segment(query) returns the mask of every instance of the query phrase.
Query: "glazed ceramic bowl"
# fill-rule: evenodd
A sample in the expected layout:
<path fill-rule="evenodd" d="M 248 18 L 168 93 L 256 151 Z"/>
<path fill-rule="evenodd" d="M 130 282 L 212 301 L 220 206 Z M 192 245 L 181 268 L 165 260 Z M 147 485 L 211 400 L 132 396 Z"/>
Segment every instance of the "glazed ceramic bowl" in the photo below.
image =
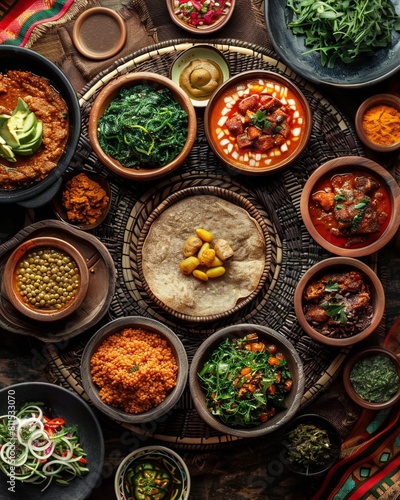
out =
<path fill-rule="evenodd" d="M 52 208 L 57 218 L 75 228 L 86 231 L 92 230 L 100 225 L 104 221 L 108 214 L 111 204 L 111 190 L 110 185 L 105 178 L 95 172 L 87 170 L 72 170 L 63 175 L 60 188 L 56 195 L 52 200 Z M 78 199 L 71 210 L 73 211 L 73 215 L 69 215 L 69 209 L 67 209 L 63 200 L 63 196 L 69 182 L 73 180 L 78 174 L 84 174 L 89 180 L 89 182 L 93 181 L 96 185 L 90 185 L 93 187 L 88 187 L 84 178 L 81 188 L 82 192 L 76 191 Z M 93 215 L 92 219 L 77 220 L 78 215 L 86 215 L 89 210 Z M 102 193 L 98 198 L 95 190 L 99 188 L 103 189 Z M 103 197 L 107 200 L 103 206 Z"/>
<path fill-rule="evenodd" d="M 60 179 L 70 163 L 76 149 L 80 135 L 81 125 L 81 116 L 79 104 L 76 93 L 68 79 L 56 65 L 40 54 L 26 48 L 2 45 L 0 49 L 0 73 L 4 74 L 10 70 L 28 71 L 49 80 L 50 84 L 61 94 L 68 108 L 69 120 L 69 133 L 66 145 L 56 166 L 43 180 L 13 189 L 4 189 L 0 187 L 0 203 L 23 203 L 27 206 L 37 206 L 48 202 L 54 194 L 59 185 Z"/>
<path fill-rule="evenodd" d="M 177 85 L 168 78 L 151 72 L 136 72 L 122 75 L 109 82 L 100 92 L 95 99 L 92 106 L 89 118 L 89 138 L 94 151 L 101 162 L 111 171 L 115 174 L 128 180 L 141 181 L 148 181 L 156 179 L 169 174 L 175 170 L 185 161 L 189 154 L 195 141 L 197 129 L 196 113 L 190 100 L 184 91 Z M 104 152 L 100 144 L 98 136 L 98 122 L 110 104 L 118 95 L 122 88 L 129 88 L 143 84 L 149 85 L 156 90 L 168 89 L 172 92 L 173 98 L 187 114 L 188 123 L 186 141 L 180 153 L 171 161 L 167 164 L 154 168 L 128 168 L 124 166 L 117 160 L 113 158 Z"/>
<path fill-rule="evenodd" d="M 355 403 L 364 408 L 372 410 L 382 410 L 390 407 L 400 401 L 400 357 L 390 350 L 384 347 L 378 346 L 372 346 L 358 352 L 352 356 L 344 367 L 343 376 L 343 380 L 345 388 L 348 394 Z M 385 376 L 378 376 L 376 370 L 379 370 L 382 365 L 382 361 L 390 366 L 391 375 L 389 379 Z M 374 387 L 374 392 L 368 396 L 364 392 L 366 388 Z M 357 366 L 360 362 L 362 367 L 362 372 L 355 374 L 358 370 Z M 387 374 L 387 367 L 384 368 L 383 374 Z M 386 397 L 386 392 L 389 387 L 391 390 Z M 378 382 L 379 386 L 373 386 Z M 356 367 L 356 371 L 352 370 Z"/>
<path fill-rule="evenodd" d="M 84 350 L 81 361 L 81 375 L 84 389 L 94 406 L 107 416 L 117 421 L 134 424 L 155 421 L 172 409 L 179 399 L 185 388 L 188 372 L 188 359 L 182 343 L 178 337 L 170 328 L 155 320 L 148 318 L 136 316 L 128 316 L 111 321 L 102 327 L 91 337 Z M 102 344 L 110 337 L 127 329 L 140 329 L 158 335 L 171 351 L 178 368 L 176 379 L 176 385 L 166 393 L 166 397 L 158 404 L 145 411 L 138 413 L 128 413 L 121 408 L 104 402 L 100 395 L 100 387 L 93 381 L 91 365 L 92 358 Z M 115 360 L 115 372 L 121 374 L 125 369 L 121 360 Z M 140 369 L 140 362 L 135 362 L 127 371 L 135 371 Z M 144 373 L 143 377 L 148 382 L 149 373 Z"/>
<path fill-rule="evenodd" d="M 167 8 L 172 21 L 179 27 L 188 32 L 198 35 L 209 35 L 217 31 L 227 24 L 231 17 L 235 7 L 235 0 L 223 0 L 219 2 L 211 0 L 209 4 L 209 8 L 206 14 L 200 14 L 200 10 L 195 8 L 193 15 L 198 19 L 193 20 L 192 16 L 185 10 L 193 8 L 192 3 L 181 4 L 176 0 L 166 0 Z M 201 7 L 204 4 L 200 3 Z"/>
<path fill-rule="evenodd" d="M 304 414 L 296 417 L 287 424 L 283 430 L 282 434 L 283 462 L 290 471 L 302 476 L 313 476 L 325 473 L 334 465 L 340 456 L 341 448 L 341 436 L 333 423 L 326 418 L 317 414 Z M 310 460 L 311 453 L 308 448 L 313 443 L 319 444 L 323 442 L 327 445 L 327 449 L 318 455 L 318 460 Z M 303 436 L 313 436 L 312 440 Z M 298 448 L 296 451 L 296 444 Z"/>
<path fill-rule="evenodd" d="M 173 62 L 170 68 L 170 78 L 186 92 L 195 107 L 204 108 L 207 104 L 211 96 L 223 82 L 229 79 L 230 75 L 230 69 L 229 64 L 222 52 L 212 45 L 207 45 L 201 44 L 190 47 L 179 54 Z"/>
<path fill-rule="evenodd" d="M 250 70 L 232 77 L 219 87 L 209 101 L 205 111 L 204 124 L 207 140 L 216 157 L 231 170 L 247 175 L 257 176 L 275 173 L 294 163 L 307 146 L 312 126 L 311 110 L 303 93 L 293 82 L 277 73 L 261 70 Z M 241 125 L 248 110 L 253 117 L 253 124 L 247 128 Z M 256 99 L 259 95 L 259 100 L 252 104 L 249 99 Z M 274 132 L 270 132 L 272 126 Z M 274 105 L 278 102 L 279 106 Z"/>
<path fill-rule="evenodd" d="M 305 381 L 302 362 L 297 352 L 291 343 L 282 335 L 268 327 L 250 324 L 239 324 L 223 328 L 214 333 L 203 342 L 194 355 L 190 368 L 189 379 L 191 395 L 195 406 L 201 418 L 210 426 L 221 433 L 228 434 L 243 438 L 257 438 L 278 430 L 294 416 L 299 408 L 303 394 Z M 285 409 L 276 412 L 275 416 L 271 414 L 267 420 L 251 427 L 226 425 L 218 416 L 213 414 L 207 406 L 206 399 L 206 392 L 199 379 L 199 373 L 210 359 L 214 351 L 227 339 L 239 339 L 256 332 L 259 341 L 267 346 L 276 345 L 276 354 L 281 353 L 286 360 L 288 369 L 291 375 L 292 385 L 285 398 Z M 264 355 L 268 356 L 266 350 Z"/>
<path fill-rule="evenodd" d="M 346 257 L 332 257 L 319 262 L 311 267 L 300 279 L 297 285 L 294 296 L 294 307 L 297 318 L 304 331 L 315 340 L 321 343 L 338 347 L 350 346 L 364 340 L 374 332 L 382 320 L 385 307 L 385 297 L 383 287 L 378 277 L 370 267 L 357 259 Z M 368 312 L 364 306 L 361 310 L 364 312 L 354 318 L 340 316 L 342 310 L 345 315 L 348 307 L 347 301 L 344 308 L 340 306 L 344 301 L 333 298 L 338 294 L 342 293 L 342 289 L 345 296 L 351 289 L 353 304 L 357 305 L 359 300 L 363 300 L 363 293 L 367 291 L 371 308 Z M 346 287 L 340 289 L 338 273 L 348 273 L 350 272 L 361 273 L 364 286 L 354 288 L 354 283 L 361 278 L 355 275 L 346 283 Z M 332 317 L 337 323 L 332 336 L 324 333 L 326 323 Z M 328 308 L 325 304 L 340 304 Z M 363 327 L 366 315 L 369 321 Z M 358 322 L 362 323 L 360 327 L 355 327 Z M 310 311 L 305 311 L 306 304 Z M 368 291 L 364 288 L 366 284 Z"/>
<path fill-rule="evenodd" d="M 4 270 L 4 283 L 6 295 L 11 303 L 18 312 L 31 319 L 42 322 L 53 322 L 66 318 L 75 311 L 82 303 L 86 295 L 89 284 L 89 273 L 87 265 L 83 256 L 73 245 L 60 238 L 50 237 L 37 237 L 26 241 L 16 247 L 7 260 Z M 59 282 L 63 283 L 71 273 L 79 273 L 79 283 L 75 293 L 69 301 L 64 302 L 60 292 L 65 295 L 67 288 L 63 287 L 62 293 L 58 288 Z M 41 252 L 47 253 L 48 250 L 55 250 L 57 254 L 63 254 L 63 262 L 59 256 L 60 262 L 55 263 L 52 256 L 43 263 L 39 261 Z M 30 266 L 34 264 L 46 266 L 48 270 L 39 277 L 33 277 Z M 32 305 L 26 291 L 29 282 L 34 284 L 32 293 L 36 298 L 36 303 Z M 69 263 L 75 263 L 76 271 L 68 271 Z M 45 297 L 49 294 L 54 294 L 54 298 Z M 58 305 L 52 306 L 51 299 Z M 70 261 L 65 264 L 65 260 Z"/>
<path fill-rule="evenodd" d="M 116 496 L 118 500 L 127 500 L 132 498 L 132 487 L 129 478 L 136 467 L 145 462 L 161 469 L 168 479 L 170 486 L 170 494 L 167 498 L 171 498 L 178 500 L 184 500 L 189 498 L 191 483 L 189 471 L 183 459 L 175 451 L 163 446 L 148 446 L 138 449 L 129 454 L 120 464 L 115 475 L 115 479 L 114 483 Z"/>
<path fill-rule="evenodd" d="M 25 382 L 4 387 L 0 391 L 0 414 L 5 416 L 15 409 L 16 413 L 25 403 L 38 402 L 43 403 L 48 416 L 52 418 L 63 418 L 67 427 L 76 425 L 79 436 L 79 443 L 86 454 L 88 474 L 81 477 L 76 477 L 66 486 L 53 480 L 48 487 L 44 489 L 45 484 L 34 484 L 27 482 L 15 481 L 15 491 L 18 491 L 18 497 L 33 500 L 52 500 L 56 498 L 60 500 L 83 500 L 89 498 L 92 491 L 101 477 L 105 451 L 102 431 L 96 416 L 87 403 L 76 394 L 60 386 L 44 382 Z M 10 489 L 10 483 L 1 472 L 3 481 L 0 481 L 0 495 L 2 499 L 12 498 L 13 494 Z"/>
<path fill-rule="evenodd" d="M 362 102 L 357 111 L 355 118 L 355 127 L 359 138 L 365 146 L 372 150 L 382 153 L 389 153 L 400 149 L 400 134 L 398 125 L 400 121 L 400 98 L 392 94 L 378 94 L 368 98 Z M 371 139 L 365 130 L 365 123 L 367 122 L 378 131 L 390 126 L 388 122 L 392 122 L 392 127 L 397 127 L 397 133 L 393 136 L 393 140 L 389 140 L 386 135 L 378 136 L 376 141 Z M 379 106 L 385 106 L 385 111 L 382 115 L 380 110 L 376 117 L 372 110 Z"/>
<path fill-rule="evenodd" d="M 400 189 L 395 179 L 386 169 L 377 163 L 367 158 L 355 156 L 345 156 L 328 161 L 315 170 L 306 182 L 301 195 L 300 208 L 303 221 L 312 238 L 322 247 L 334 254 L 351 257 L 360 257 L 369 255 L 384 247 L 394 236 L 400 224 Z M 365 234 L 357 232 L 363 225 L 360 221 L 360 214 L 363 218 L 364 210 L 374 225 L 365 226 Z M 348 206 L 348 213 L 336 215 L 334 211 L 342 208 Z M 347 223 L 344 229 L 338 228 L 337 218 Z M 353 197 L 344 196 L 342 191 L 349 187 Z M 339 181 L 341 185 L 337 188 L 332 184 Z M 375 213 L 371 215 L 371 208 L 376 206 Z M 318 196 L 322 196 L 321 201 L 316 200 Z"/>

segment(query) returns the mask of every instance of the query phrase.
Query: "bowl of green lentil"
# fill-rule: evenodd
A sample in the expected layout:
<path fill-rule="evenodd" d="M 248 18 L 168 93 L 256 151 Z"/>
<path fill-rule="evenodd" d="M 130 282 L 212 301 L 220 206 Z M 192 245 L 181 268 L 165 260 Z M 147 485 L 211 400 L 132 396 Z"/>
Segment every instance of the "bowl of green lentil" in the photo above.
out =
<path fill-rule="evenodd" d="M 38 321 L 57 321 L 70 315 L 81 305 L 87 293 L 89 276 L 87 266 L 84 258 L 74 246 L 64 240 L 52 237 L 39 237 L 25 241 L 15 249 L 9 257 L 4 269 L 4 281 L 5 291 L 9 300 L 16 310 L 25 316 Z"/>
<path fill-rule="evenodd" d="M 381 410 L 392 406 L 400 400 L 400 357 L 387 348 L 378 346 L 372 346 L 356 353 L 346 364 L 343 373 L 343 379 L 345 388 L 349 396 L 361 407 L 373 410 Z"/>

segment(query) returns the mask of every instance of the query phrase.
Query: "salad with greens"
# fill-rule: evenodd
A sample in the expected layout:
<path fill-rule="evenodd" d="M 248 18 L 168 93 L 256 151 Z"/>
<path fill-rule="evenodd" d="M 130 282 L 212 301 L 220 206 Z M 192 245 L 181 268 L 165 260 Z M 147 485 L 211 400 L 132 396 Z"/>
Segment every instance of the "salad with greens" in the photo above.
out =
<path fill-rule="evenodd" d="M 104 152 L 128 168 L 156 168 L 166 165 L 176 158 L 182 150 L 186 142 L 188 126 L 188 117 L 186 111 L 174 99 L 171 91 L 167 88 L 157 90 L 149 84 L 142 84 L 127 88 L 122 88 L 116 98 L 111 102 L 98 122 L 98 138 L 100 145 Z"/>
<path fill-rule="evenodd" d="M 291 375 L 284 355 L 278 351 L 277 346 L 273 344 L 267 344 L 259 340 L 256 332 L 241 338 L 235 339 L 227 338 L 215 349 L 198 374 L 200 384 L 206 393 L 206 404 L 212 414 L 218 416 L 224 424 L 231 426 L 253 427 L 267 421 L 277 413 L 285 408 L 285 399 L 293 384 Z"/>
<path fill-rule="evenodd" d="M 43 491 L 54 481 L 59 484 L 66 485 L 76 477 L 82 477 L 88 473 L 86 454 L 80 446 L 77 426 L 68 427 L 61 417 L 50 418 L 45 414 L 43 402 L 28 402 L 14 415 L 6 415 L 0 416 L 0 468 L 3 473 L 18 481 L 44 486 L 41 491 Z"/>

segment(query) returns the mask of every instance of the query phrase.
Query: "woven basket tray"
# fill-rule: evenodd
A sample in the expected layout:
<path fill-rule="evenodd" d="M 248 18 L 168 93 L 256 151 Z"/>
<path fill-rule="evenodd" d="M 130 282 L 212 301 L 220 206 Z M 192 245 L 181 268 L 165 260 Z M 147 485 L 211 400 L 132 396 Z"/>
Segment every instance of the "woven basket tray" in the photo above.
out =
<path fill-rule="evenodd" d="M 151 316 L 169 325 L 182 340 L 190 361 L 201 342 L 216 329 L 229 324 L 247 322 L 269 326 L 284 335 L 293 343 L 303 360 L 306 380 L 306 391 L 302 401 L 303 408 L 331 385 L 349 350 L 337 350 L 317 343 L 304 334 L 296 319 L 293 306 L 294 291 L 299 278 L 310 266 L 329 255 L 311 239 L 301 220 L 299 206 L 301 191 L 311 172 L 326 160 L 345 155 L 363 155 L 363 150 L 354 132 L 341 112 L 318 91 L 276 59 L 267 50 L 235 40 L 214 40 L 212 44 L 222 51 L 231 65 L 232 75 L 248 70 L 264 69 L 281 73 L 295 81 L 307 98 L 313 114 L 313 127 L 309 145 L 295 164 L 283 173 L 256 179 L 233 174 L 217 161 L 207 144 L 200 113 L 198 119 L 198 136 L 188 159 L 178 173 L 162 180 L 156 185 L 129 183 L 112 175 L 98 162 L 89 145 L 87 126 L 91 105 L 99 90 L 117 75 L 137 71 L 153 71 L 167 76 L 170 65 L 179 52 L 193 45 L 191 41 L 170 42 L 156 45 L 117 62 L 107 71 L 101 74 L 85 87 L 81 100 L 82 120 L 82 137 L 72 165 L 96 170 L 112 184 L 112 205 L 108 219 L 93 233 L 106 245 L 114 260 L 118 274 L 117 287 L 108 313 L 102 322 L 128 315 Z M 230 190 L 248 199 L 263 216 L 271 241 L 271 266 L 266 284 L 253 300 L 228 317 L 204 324 L 181 321 L 160 307 L 148 296 L 135 263 L 138 240 L 144 224 L 154 209 L 169 196 L 182 189 L 197 186 L 210 186 Z M 125 426 L 136 433 L 167 442 L 172 446 L 190 449 L 195 448 L 221 447 L 237 439 L 232 436 L 217 434 L 198 417 L 187 389 L 177 407 L 166 419 L 151 426 Z M 87 398 L 82 387 L 79 368 L 80 357 L 87 338 L 93 332 L 86 332 L 62 348 L 53 344 L 48 347 L 50 356 L 49 376 L 54 382 L 70 388 Z"/>

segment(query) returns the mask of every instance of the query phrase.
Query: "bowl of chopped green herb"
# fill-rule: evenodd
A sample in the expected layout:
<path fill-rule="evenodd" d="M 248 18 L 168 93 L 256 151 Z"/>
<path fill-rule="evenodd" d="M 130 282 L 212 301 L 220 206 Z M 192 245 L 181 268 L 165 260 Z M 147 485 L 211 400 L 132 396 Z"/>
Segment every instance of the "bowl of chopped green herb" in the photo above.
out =
<path fill-rule="evenodd" d="M 400 400 L 400 358 L 393 351 L 381 346 L 371 346 L 355 354 L 350 358 L 345 366 L 343 373 L 343 380 L 346 391 L 353 401 L 357 403 L 361 407 L 373 410 L 380 410 L 391 407 Z"/>
<path fill-rule="evenodd" d="M 297 318 L 304 331 L 315 340 L 321 343 L 338 347 L 343 347 L 352 345 L 366 339 L 376 330 L 382 319 L 385 307 L 385 297 L 383 287 L 378 277 L 370 267 L 360 260 L 348 257 L 332 257 L 319 262 L 306 271 L 297 284 L 294 296 L 294 307 Z"/>
<path fill-rule="evenodd" d="M 93 150 L 101 162 L 115 174 L 128 180 L 143 181 L 150 181 L 169 174 L 178 168 L 187 158 L 195 141 L 197 130 L 196 114 L 190 99 L 180 87 L 167 77 L 151 72 L 136 72 L 122 75 L 114 79 L 105 86 L 94 100 L 89 117 L 88 133 Z"/>
<path fill-rule="evenodd" d="M 339 459 L 341 448 L 341 437 L 335 426 L 326 418 L 317 414 L 304 414 L 296 417 L 288 424 L 284 428 L 282 435 L 283 454 L 282 455 L 283 461 L 287 468 L 299 475 L 308 476 L 313 476 L 326 472 Z"/>
<path fill-rule="evenodd" d="M 289 340 L 271 328 L 252 324 L 239 324 L 223 328 L 214 333 L 200 345 L 193 358 L 190 369 L 189 378 L 190 389 L 194 404 L 201 418 L 209 425 L 217 431 L 243 438 L 256 438 L 277 430 L 295 415 L 300 405 L 304 390 L 305 381 L 301 358 Z"/>

